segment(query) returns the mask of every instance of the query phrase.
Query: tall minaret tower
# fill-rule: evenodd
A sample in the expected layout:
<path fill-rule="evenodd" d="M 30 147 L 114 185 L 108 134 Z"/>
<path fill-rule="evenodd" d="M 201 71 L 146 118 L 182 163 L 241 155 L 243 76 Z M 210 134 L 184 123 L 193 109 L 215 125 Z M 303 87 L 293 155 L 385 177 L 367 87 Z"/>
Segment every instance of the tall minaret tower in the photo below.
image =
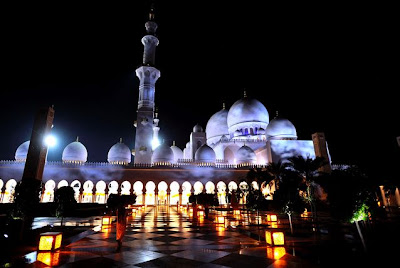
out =
<path fill-rule="evenodd" d="M 144 46 L 143 61 L 142 66 L 136 69 L 136 74 L 140 81 L 136 128 L 135 147 L 135 154 L 134 163 L 151 163 L 154 117 L 154 112 L 155 84 L 160 75 L 160 71 L 154 67 L 155 63 L 155 56 L 156 46 L 160 43 L 156 35 L 156 31 L 158 26 L 154 21 L 154 11 L 152 6 L 149 15 L 149 20 L 145 24 L 147 35 L 144 36 L 141 41 Z"/>

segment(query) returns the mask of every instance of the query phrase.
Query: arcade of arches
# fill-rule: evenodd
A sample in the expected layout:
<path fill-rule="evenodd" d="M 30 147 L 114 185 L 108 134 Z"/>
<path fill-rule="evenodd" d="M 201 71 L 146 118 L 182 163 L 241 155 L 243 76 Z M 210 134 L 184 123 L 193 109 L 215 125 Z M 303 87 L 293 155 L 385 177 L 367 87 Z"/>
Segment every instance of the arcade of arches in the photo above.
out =
<path fill-rule="evenodd" d="M 110 181 L 107 186 L 106 182 L 101 180 L 95 183 L 90 180 L 86 180 L 83 184 L 78 180 L 74 180 L 69 184 L 66 180 L 62 180 L 57 183 L 53 180 L 48 180 L 44 185 L 43 191 L 41 194 L 41 202 L 53 202 L 55 190 L 63 186 L 70 186 L 74 189 L 75 195 L 75 199 L 80 203 L 107 203 L 107 197 L 111 194 L 117 194 L 128 195 L 133 194 L 137 195 L 136 204 L 145 205 L 156 205 L 161 204 L 166 205 L 187 204 L 190 194 L 198 194 L 202 192 L 216 194 L 220 205 L 227 204 L 226 194 L 239 189 L 244 189 L 248 188 L 247 182 L 238 183 L 234 181 L 226 183 L 223 181 L 213 182 L 208 180 L 204 185 L 200 180 L 193 183 L 186 181 L 180 184 L 176 181 L 172 181 L 169 185 L 166 181 L 160 181 L 158 184 L 151 180 L 144 183 L 140 181 L 131 182 L 126 180 L 119 184 L 116 180 Z M 9 179 L 5 185 L 4 189 L 1 193 L 0 203 L 9 203 L 13 202 L 14 190 L 17 183 L 14 179 Z M 275 190 L 273 186 L 267 185 L 261 185 L 262 192 L 267 196 Z M 243 203 L 246 201 L 242 199 L 238 202 Z M 0 180 L 1 188 L 4 182 Z"/>

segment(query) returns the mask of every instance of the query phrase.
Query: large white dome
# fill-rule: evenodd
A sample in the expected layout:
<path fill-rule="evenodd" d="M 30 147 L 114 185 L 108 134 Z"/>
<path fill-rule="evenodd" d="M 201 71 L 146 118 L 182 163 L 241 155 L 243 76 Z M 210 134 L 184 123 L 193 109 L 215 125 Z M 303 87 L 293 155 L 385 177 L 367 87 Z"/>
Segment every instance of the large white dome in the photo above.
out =
<path fill-rule="evenodd" d="M 280 117 L 276 117 L 272 120 L 271 120 L 265 131 L 268 139 L 297 139 L 297 133 L 294 125 L 287 119 Z"/>
<path fill-rule="evenodd" d="M 86 163 L 88 154 L 87 150 L 83 144 L 78 141 L 76 141 L 67 145 L 64 149 L 62 155 L 62 161 L 66 162 L 79 163 Z"/>
<path fill-rule="evenodd" d="M 174 163 L 177 163 L 179 159 L 183 159 L 184 158 L 183 156 L 183 152 L 180 148 L 175 145 L 175 141 L 172 146 L 170 148 L 172 149 L 174 156 Z"/>
<path fill-rule="evenodd" d="M 120 141 L 112 146 L 109 151 L 108 154 L 108 158 L 107 158 L 109 163 L 120 164 L 127 164 L 131 162 L 131 151 L 128 146 L 123 143 Z"/>
<path fill-rule="evenodd" d="M 257 100 L 252 98 L 244 97 L 233 104 L 228 113 L 227 120 L 228 127 L 231 138 L 237 136 L 259 135 L 258 130 L 266 128 L 269 122 L 269 114 L 267 110 L 263 104 Z"/>
<path fill-rule="evenodd" d="M 15 160 L 18 161 L 26 161 L 28 151 L 30 142 L 29 140 L 21 144 L 17 149 L 15 155 Z"/>
<path fill-rule="evenodd" d="M 237 165 L 238 164 L 256 164 L 257 161 L 255 152 L 249 147 L 245 145 L 242 146 L 242 147 L 238 149 L 235 155 Z"/>
<path fill-rule="evenodd" d="M 174 153 L 173 151 L 167 144 L 163 143 L 156 148 L 153 153 L 152 156 L 151 162 L 154 164 L 172 164 L 174 161 Z"/>
<path fill-rule="evenodd" d="M 212 115 L 208 121 L 206 126 L 206 130 L 207 144 L 209 145 L 217 143 L 221 138 L 223 136 L 229 137 L 229 134 L 227 120 L 228 112 L 229 111 L 224 108 L 223 109 L 217 112 L 213 115 Z"/>
<path fill-rule="evenodd" d="M 211 147 L 206 144 L 204 144 L 199 148 L 198 148 L 195 154 L 195 161 L 201 163 L 215 163 L 216 159 L 216 155 L 214 151 Z"/>

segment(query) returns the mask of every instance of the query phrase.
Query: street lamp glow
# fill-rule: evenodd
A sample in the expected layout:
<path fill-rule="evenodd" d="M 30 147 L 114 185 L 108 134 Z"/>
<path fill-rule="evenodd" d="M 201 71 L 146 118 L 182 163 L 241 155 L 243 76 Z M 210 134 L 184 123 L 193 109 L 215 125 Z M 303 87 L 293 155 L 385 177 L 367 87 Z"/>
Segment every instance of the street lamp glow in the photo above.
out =
<path fill-rule="evenodd" d="M 56 140 L 54 136 L 50 135 L 46 136 L 44 140 L 45 144 L 49 147 L 52 147 L 56 145 Z"/>

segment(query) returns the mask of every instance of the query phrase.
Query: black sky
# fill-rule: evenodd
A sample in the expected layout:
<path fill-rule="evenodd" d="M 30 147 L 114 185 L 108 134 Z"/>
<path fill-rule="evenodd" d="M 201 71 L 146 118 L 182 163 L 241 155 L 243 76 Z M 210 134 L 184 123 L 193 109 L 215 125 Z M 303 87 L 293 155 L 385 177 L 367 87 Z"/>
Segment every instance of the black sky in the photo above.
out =
<path fill-rule="evenodd" d="M 398 76 L 398 33 L 389 7 L 378 6 L 322 5 L 307 6 L 283 4 L 279 6 L 246 1 L 197 1 L 172 4 L 168 1 L 155 2 L 156 21 L 159 26 L 157 33 L 160 43 L 156 53 L 156 66 L 162 73 L 156 85 L 156 104 L 159 110 L 161 137 L 172 144 L 173 139 L 182 150 L 195 123 L 199 123 L 204 129 L 210 116 L 222 108 L 223 101 L 230 106 L 243 95 L 243 90 L 266 105 L 272 119 L 276 110 L 295 125 L 300 139 L 310 139 L 313 132 L 320 131 L 326 134 L 333 163 L 379 164 L 388 163 L 392 166 L 400 163 L 399 150 L 394 137 L 400 136 L 398 98 L 395 94 L 399 91 Z M 54 133 L 59 139 L 58 146 L 49 152 L 49 160 L 60 160 L 63 148 L 78 137 L 88 150 L 88 162 L 106 162 L 108 149 L 122 137 L 128 147 L 133 148 L 138 91 L 138 81 L 134 70 L 141 64 L 143 49 L 140 39 L 145 35 L 144 24 L 147 20 L 151 1 L 135 1 L 128 5 L 55 3 L 29 6 L 20 4 L 3 6 L 1 90 L 2 94 L 1 119 L 2 132 L 0 159 L 13 159 L 16 148 L 30 137 L 34 114 L 39 107 L 55 105 Z"/>

